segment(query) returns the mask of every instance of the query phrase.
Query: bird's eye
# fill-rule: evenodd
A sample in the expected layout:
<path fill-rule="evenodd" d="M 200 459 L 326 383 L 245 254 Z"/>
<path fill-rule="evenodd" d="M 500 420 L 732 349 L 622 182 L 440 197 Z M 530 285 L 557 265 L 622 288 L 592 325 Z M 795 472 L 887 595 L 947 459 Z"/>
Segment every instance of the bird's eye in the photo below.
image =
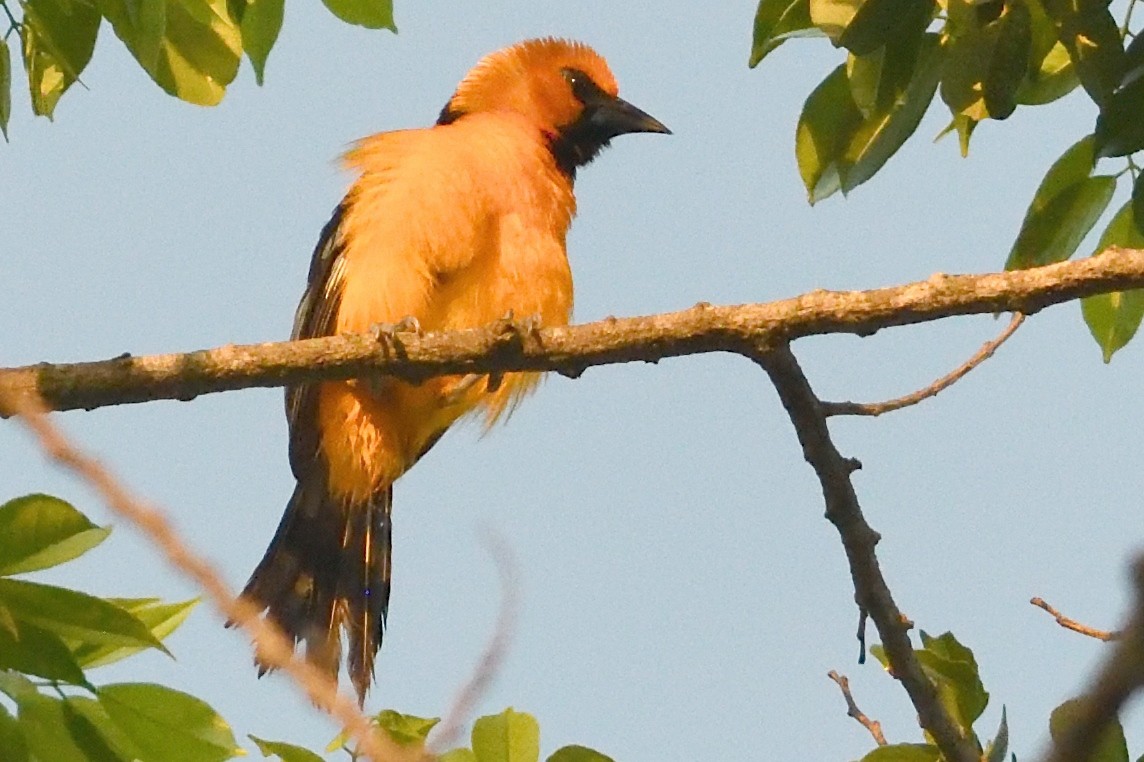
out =
<path fill-rule="evenodd" d="M 561 73 L 570 86 L 572 93 L 581 103 L 590 104 L 597 102 L 607 97 L 591 77 L 584 72 L 577 69 L 565 68 Z"/>

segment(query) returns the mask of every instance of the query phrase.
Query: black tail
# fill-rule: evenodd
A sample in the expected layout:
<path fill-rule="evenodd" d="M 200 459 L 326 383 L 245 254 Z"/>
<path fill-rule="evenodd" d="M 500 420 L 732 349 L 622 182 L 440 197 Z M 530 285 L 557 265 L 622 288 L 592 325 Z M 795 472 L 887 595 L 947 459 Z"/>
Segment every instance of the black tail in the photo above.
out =
<path fill-rule="evenodd" d="M 381 645 L 391 588 L 392 527 L 391 522 L 392 488 L 388 486 L 364 502 L 349 502 L 329 496 L 324 478 L 299 481 L 267 551 L 241 594 L 268 612 L 266 616 L 296 642 L 305 641 L 307 660 L 337 678 L 341 653 L 341 632 L 344 627 L 348 642 L 347 670 L 361 704 L 373 678 L 374 658 Z M 260 664 L 260 676 L 267 668 Z"/>

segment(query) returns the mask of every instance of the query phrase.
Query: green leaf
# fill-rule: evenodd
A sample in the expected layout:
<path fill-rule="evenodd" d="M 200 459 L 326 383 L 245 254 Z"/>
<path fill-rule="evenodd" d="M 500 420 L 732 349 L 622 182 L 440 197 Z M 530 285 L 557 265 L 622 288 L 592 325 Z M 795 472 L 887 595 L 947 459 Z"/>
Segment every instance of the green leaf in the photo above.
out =
<path fill-rule="evenodd" d="M 226 0 L 139 0 L 148 10 L 147 17 L 133 18 L 134 0 L 96 0 L 117 34 L 143 68 L 164 91 L 185 101 L 199 105 L 216 105 L 224 97 L 226 87 L 237 75 L 242 49 L 242 33 L 228 12 Z M 165 3 L 161 9 L 154 2 Z"/>
<path fill-rule="evenodd" d="M 394 32 L 397 31 L 393 18 L 392 0 L 323 0 L 324 4 L 335 16 L 348 23 L 374 29 L 386 28 Z"/>
<path fill-rule="evenodd" d="M 1080 83 L 1067 50 L 1059 41 L 1041 61 L 1039 68 L 1030 72 L 1017 93 L 1017 102 L 1026 105 L 1043 105 L 1054 101 L 1073 91 Z"/>
<path fill-rule="evenodd" d="M 1060 25 L 1060 40 L 1068 51 L 1081 83 L 1097 106 L 1104 107 L 1123 77 L 1126 64 L 1125 52 L 1117 23 L 1107 9 L 1085 12 L 1065 16 Z"/>
<path fill-rule="evenodd" d="M 101 599 L 68 589 L 7 578 L 0 580 L 0 604 L 8 609 L 16 618 L 51 631 L 59 635 L 85 641 L 118 645 L 152 647 L 168 653 L 161 643 L 138 618 L 118 607 Z"/>
<path fill-rule="evenodd" d="M 895 745 L 880 746 L 863 757 L 860 762 L 938 762 L 942 759 L 939 749 L 935 746 L 924 744 L 893 744 Z"/>
<path fill-rule="evenodd" d="M 1008 270 L 1046 265 L 1069 259 L 1107 207 L 1115 190 L 1116 178 L 1108 176 L 1096 176 L 1077 181 L 1058 194 L 1038 213 L 1026 219 L 1013 246 L 1006 264 Z"/>
<path fill-rule="evenodd" d="M 69 712 L 82 716 L 92 728 L 96 730 L 106 744 L 117 754 L 125 760 L 132 761 L 144 759 L 143 754 L 124 732 L 114 723 L 103 707 L 97 700 L 79 696 L 69 696 L 66 701 L 66 707 Z"/>
<path fill-rule="evenodd" d="M 64 642 L 55 634 L 26 622 L 16 622 L 16 633 L 0 628 L 0 669 L 10 669 L 29 675 L 90 687 L 81 668 Z"/>
<path fill-rule="evenodd" d="M 180 626 L 199 602 L 198 598 L 176 603 L 162 603 L 155 599 L 113 599 L 105 599 L 110 603 L 127 611 L 142 621 L 156 639 L 163 640 Z M 144 649 L 144 646 L 127 646 L 108 644 L 98 644 L 87 642 L 76 642 L 72 646 L 77 660 L 82 667 L 89 668 L 111 664 Z"/>
<path fill-rule="evenodd" d="M 1070 188 L 1075 195 L 1082 182 L 1090 178 L 1095 163 L 1093 136 L 1089 135 L 1070 146 L 1052 165 L 1040 184 L 1027 211 L 1017 238 L 1009 255 L 1007 269 L 1017 269 L 1067 259 L 1074 252 L 1079 241 L 1095 221 L 1082 231 L 1072 230 L 1073 233 L 1080 232 L 1075 244 L 1069 247 L 1070 240 L 1059 240 L 1070 230 L 1060 230 L 1061 236 L 1053 236 L 1062 226 L 1070 229 L 1079 227 L 1074 219 L 1070 225 L 1063 224 L 1070 221 L 1051 216 L 1061 211 L 1068 211 L 1075 199 L 1063 201 L 1059 198 Z M 1048 207 L 1055 202 L 1057 207 L 1052 210 Z"/>
<path fill-rule="evenodd" d="M 99 701 L 110 717 L 142 752 L 147 762 L 221 762 L 242 753 L 227 722 L 204 702 L 192 696 L 161 685 L 142 683 L 121 683 L 101 687 L 98 692 Z"/>
<path fill-rule="evenodd" d="M 535 719 L 527 713 L 516 712 L 510 707 L 500 714 L 481 717 L 475 721 L 472 731 L 472 748 L 480 762 L 536 762 L 539 758 L 539 727 Z"/>
<path fill-rule="evenodd" d="M 918 53 L 917 64 L 908 86 L 894 102 L 865 119 L 850 138 L 838 162 L 841 187 L 844 195 L 871 178 L 916 130 L 936 91 L 942 68 L 943 50 L 936 34 L 927 34 Z"/>
<path fill-rule="evenodd" d="M 235 0 L 231 7 L 240 6 L 239 15 L 242 44 L 254 70 L 257 84 L 261 86 L 264 80 L 264 67 L 269 54 L 278 37 L 283 22 L 284 12 L 284 0 Z"/>
<path fill-rule="evenodd" d="M 34 113 L 51 118 L 58 100 L 69 87 L 76 82 L 92 56 L 101 19 L 99 12 L 82 0 L 27 0 L 22 5 L 24 15 L 21 27 L 25 68 L 28 75 L 31 100 Z"/>
<path fill-rule="evenodd" d="M 822 36 L 821 31 L 813 25 L 810 17 L 809 0 L 760 0 L 755 14 L 752 48 L 748 66 L 754 68 L 767 55 L 788 39 L 799 37 Z"/>
<path fill-rule="evenodd" d="M 904 27 L 912 30 L 918 20 L 922 20 L 921 31 L 925 30 L 933 16 L 936 4 L 934 0 L 863 0 L 837 39 L 837 44 L 858 55 L 869 54 L 899 36 Z M 839 3 L 835 0 L 835 4 L 845 7 L 849 3 Z"/>
<path fill-rule="evenodd" d="M 1005 707 L 1003 705 L 1000 724 L 994 739 L 989 743 L 985 751 L 985 755 L 984 762 L 1004 762 L 1008 753 L 1009 737 L 1009 732 L 1007 722 L 1007 715 Z"/>
<path fill-rule="evenodd" d="M 32 494 L 11 500 L 0 506 L 0 577 L 51 567 L 75 558 L 102 542 L 110 534 L 110 529 L 100 528 L 68 503 L 55 497 L 42 494 Z"/>
<path fill-rule="evenodd" d="M 973 724 L 980 716 L 988 704 L 988 694 L 984 689 L 975 664 L 963 661 L 950 659 L 927 649 L 918 649 L 915 653 L 925 672 L 935 682 L 942 703 L 959 724 L 963 732 L 971 733 Z"/>
<path fill-rule="evenodd" d="M 1101 349 L 1104 362 L 1109 363 L 1114 353 L 1126 345 L 1134 336 L 1144 318 L 1144 290 L 1130 290 L 1095 295 L 1082 299 L 1082 313 L 1092 335 Z M 1094 256 L 1112 245 L 1130 248 L 1144 248 L 1144 236 L 1139 229 L 1140 221 L 1136 216 L 1133 200 L 1125 204 L 1112 219 L 1104 231 L 1094 252 Z"/>
<path fill-rule="evenodd" d="M 847 61 L 847 77 L 853 99 L 865 118 L 870 119 L 878 109 L 885 110 L 902 96 L 914 77 L 920 50 L 926 40 L 925 31 L 932 19 L 933 5 L 915 4 L 910 9 L 921 9 L 914 18 L 900 20 L 895 34 L 885 45 L 870 53 L 861 55 L 851 54 Z"/>
<path fill-rule="evenodd" d="M 449 751 L 443 754 L 438 757 L 438 762 L 479 762 L 473 751 L 467 748 L 458 748 Z"/>
<path fill-rule="evenodd" d="M 1144 148 L 1144 77 L 1140 77 L 1112 94 L 1097 118 L 1095 133 L 1096 156 L 1101 157 L 1125 156 Z"/>
<path fill-rule="evenodd" d="M 423 718 L 411 715 L 402 714 L 390 709 L 386 709 L 379 713 L 375 718 L 378 725 L 385 730 L 395 743 L 401 746 L 423 745 L 430 731 L 440 722 L 440 718 Z"/>
<path fill-rule="evenodd" d="M 0 131 L 7 142 L 8 138 L 7 129 L 11 112 L 11 56 L 9 48 L 4 39 L 0 36 Z"/>
<path fill-rule="evenodd" d="M 0 758 L 12 762 L 29 762 L 28 750 L 22 730 L 17 721 L 1 703 L 0 705 Z"/>
<path fill-rule="evenodd" d="M 841 160 L 848 144 L 862 123 L 862 115 L 851 96 L 844 65 L 840 65 L 813 90 L 805 102 L 796 130 L 796 159 L 811 205 L 826 198 L 841 188 Z"/>
<path fill-rule="evenodd" d="M 250 734 L 248 737 L 255 743 L 264 757 L 275 755 L 284 762 L 324 762 L 322 757 L 316 753 L 306 748 L 287 743 L 262 739 Z"/>
<path fill-rule="evenodd" d="M 1088 762 L 1128 762 L 1129 757 L 1123 729 L 1118 719 L 1114 717 L 1106 728 L 1096 748 L 1089 750 Z M 1072 699 L 1066 701 L 1052 711 L 1050 718 L 1050 733 L 1053 741 L 1059 741 L 1066 728 L 1080 719 L 1083 707 L 1083 699 Z"/>
<path fill-rule="evenodd" d="M 38 760 L 56 762 L 93 762 L 76 742 L 69 727 L 62 700 L 37 693 L 33 696 L 27 696 L 18 702 L 19 711 L 18 721 L 32 756 Z M 96 758 L 96 762 L 105 762 L 106 758 L 102 759 Z"/>
<path fill-rule="evenodd" d="M 997 25 L 996 40 L 983 84 L 983 97 L 988 114 L 995 119 L 1005 119 L 1016 109 L 1016 96 L 1028 70 L 1032 43 L 1032 21 L 1029 9 L 1023 0 L 1011 0 L 1006 2 L 1001 16 L 991 24 Z"/>
<path fill-rule="evenodd" d="M 98 727 L 83 714 L 76 710 L 69 699 L 65 699 L 62 704 L 64 723 L 73 742 L 83 751 L 85 758 L 91 762 L 134 762 L 134 755 L 125 755 L 118 753 L 103 735 Z"/>
<path fill-rule="evenodd" d="M 1131 200 L 1134 218 L 1138 231 L 1144 233 L 1144 178 L 1144 174 L 1140 174 L 1136 179 L 1133 185 Z"/>
<path fill-rule="evenodd" d="M 612 758 L 589 748 L 577 745 L 570 745 L 561 748 L 554 752 L 547 760 L 547 762 L 615 762 Z"/>
<path fill-rule="evenodd" d="M 6 670 L 0 670 L 0 691 L 6 695 L 18 704 L 24 701 L 32 700 L 39 695 L 35 685 L 25 676 L 17 672 Z"/>
<path fill-rule="evenodd" d="M 147 73 L 154 71 L 164 39 L 165 32 L 168 0 L 95 0 L 102 14 L 112 25 L 114 31 Z"/>

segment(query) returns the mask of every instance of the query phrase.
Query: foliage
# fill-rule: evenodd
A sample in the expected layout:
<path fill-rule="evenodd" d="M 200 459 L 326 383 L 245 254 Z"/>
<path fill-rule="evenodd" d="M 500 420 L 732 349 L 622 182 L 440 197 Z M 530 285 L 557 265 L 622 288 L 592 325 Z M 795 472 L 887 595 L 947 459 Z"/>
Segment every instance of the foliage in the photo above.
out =
<path fill-rule="evenodd" d="M 845 195 L 873 177 L 913 134 L 937 94 L 949 110 L 951 121 L 941 135 L 956 131 L 963 156 L 979 123 L 1006 120 L 1019 107 L 1042 106 L 1082 88 L 1099 111 L 1091 134 L 1081 138 L 1049 170 L 1033 198 L 1005 266 L 1009 269 L 1032 267 L 1069 259 L 1105 212 L 1123 178 L 1131 178 L 1133 200 L 1108 223 L 1097 252 L 1109 246 L 1138 246 L 1144 233 L 1144 181 L 1132 155 L 1144 149 L 1144 41 L 1128 29 L 1136 0 L 1130 1 L 1119 24 L 1104 0 L 759 0 L 749 65 L 755 66 L 787 40 L 798 37 L 825 37 L 847 56 L 807 97 L 796 132 L 796 160 L 812 205 L 840 191 Z M 1085 301 L 1083 315 L 1107 362 L 1135 333 L 1144 314 L 1144 295 L 1125 291 Z M 1094 175 L 1099 159 L 1125 157 L 1120 170 Z"/>
<path fill-rule="evenodd" d="M 267 59 L 283 23 L 284 0 L 26 0 L 18 4 L 10 0 L 0 0 L 9 25 L 0 43 L 0 129 L 6 137 L 11 103 L 11 54 L 6 39 L 19 39 L 33 113 L 51 118 L 62 95 L 79 80 L 90 59 L 100 30 L 105 21 L 152 80 L 170 95 L 191 103 L 208 106 L 220 103 L 229 84 L 235 79 L 243 52 L 250 61 L 258 83 L 262 85 Z M 370 28 L 395 29 L 391 0 L 323 0 L 329 11 L 345 22 Z"/>
<path fill-rule="evenodd" d="M 163 603 L 156 599 L 97 598 L 77 591 L 11 578 L 18 574 L 50 568 L 76 558 L 102 542 L 109 534 L 65 501 L 37 493 L 0 504 L 0 699 L 0 745 L 0 759 L 9 762 L 219 762 L 245 754 L 226 721 L 203 700 L 162 685 L 147 683 L 93 684 L 86 672 L 151 648 L 167 652 L 161 641 L 185 620 L 198 601 Z M 472 733 L 472 748 L 453 749 L 441 758 L 455 762 L 534 762 L 539 759 L 539 728 L 534 717 L 511 710 L 476 720 Z M 421 748 L 437 721 L 385 710 L 372 719 L 398 744 Z M 321 762 L 322 756 L 303 747 L 249 736 L 263 756 L 273 756 L 285 762 Z M 567 746 L 550 755 L 549 762 L 611 762 L 608 757 L 584 747 Z M 346 736 L 338 736 L 326 751 L 343 749 L 354 757 Z"/>
<path fill-rule="evenodd" d="M 922 631 L 920 635 L 923 648 L 915 649 L 915 654 L 927 676 L 936 686 L 940 702 L 958 726 L 959 731 L 975 745 L 983 762 L 1005 762 L 1006 758 L 1016 762 L 1016 755 L 1009 752 L 1009 734 L 1006 708 L 1002 707 L 999 725 L 991 740 L 983 747 L 973 727 L 988 706 L 989 694 L 984 688 L 977 663 L 971 650 L 962 644 L 949 632 L 935 638 Z M 939 762 L 944 758 L 927 734 L 926 743 L 898 743 L 878 747 L 864 756 L 860 762 Z M 1122 725 L 1114 718 L 1090 758 L 1094 762 L 1130 762 Z M 1049 722 L 1051 736 L 1055 740 L 1077 716 L 1080 699 L 1070 699 L 1054 709 Z M 884 667 L 890 669 L 883 647 L 876 645 L 870 650 Z"/>

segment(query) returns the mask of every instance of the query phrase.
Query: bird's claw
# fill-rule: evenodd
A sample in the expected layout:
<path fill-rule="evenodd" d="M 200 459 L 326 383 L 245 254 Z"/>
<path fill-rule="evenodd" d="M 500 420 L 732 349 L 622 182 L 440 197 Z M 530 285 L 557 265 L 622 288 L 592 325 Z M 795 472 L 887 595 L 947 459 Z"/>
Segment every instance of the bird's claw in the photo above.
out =
<path fill-rule="evenodd" d="M 422 328 L 417 318 L 413 316 L 406 316 L 396 323 L 376 323 L 370 326 L 369 331 L 376 341 L 387 344 L 395 343 L 397 333 L 412 333 L 419 336 L 423 333 Z"/>

